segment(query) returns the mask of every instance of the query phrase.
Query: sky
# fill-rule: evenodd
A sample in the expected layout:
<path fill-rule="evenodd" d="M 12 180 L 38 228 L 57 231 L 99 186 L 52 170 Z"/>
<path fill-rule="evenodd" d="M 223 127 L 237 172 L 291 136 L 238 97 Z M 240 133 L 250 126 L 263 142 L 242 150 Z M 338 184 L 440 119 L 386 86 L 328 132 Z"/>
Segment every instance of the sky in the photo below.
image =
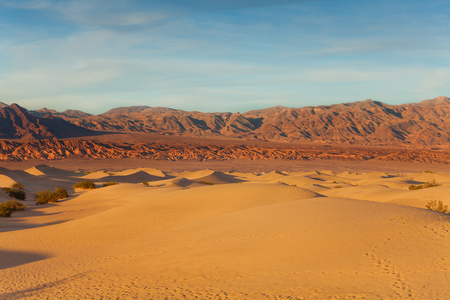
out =
<path fill-rule="evenodd" d="M 61 111 L 75 109 L 98 114 L 115 107 L 138 105 L 159 106 L 208 112 L 240 112 L 279 105 L 294 107 L 325 105 L 371 99 L 391 104 L 411 103 L 440 96 L 450 96 L 450 0 L 241 0 L 49 0 L 0 0 L 0 102 L 16 103 L 29 109 L 51 108 Z"/>

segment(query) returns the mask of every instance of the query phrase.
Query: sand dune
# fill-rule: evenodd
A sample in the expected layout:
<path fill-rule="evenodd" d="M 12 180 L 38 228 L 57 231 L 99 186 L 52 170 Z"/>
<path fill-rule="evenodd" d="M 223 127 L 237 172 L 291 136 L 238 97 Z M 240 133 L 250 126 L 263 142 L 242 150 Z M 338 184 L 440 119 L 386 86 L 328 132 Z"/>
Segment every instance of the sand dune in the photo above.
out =
<path fill-rule="evenodd" d="M 401 174 L 369 173 L 335 173 L 331 171 L 257 174 L 233 172 L 225 173 L 211 170 L 175 173 L 140 168 L 108 173 L 101 171 L 90 174 L 95 181 L 117 180 L 119 184 L 88 191 L 78 191 L 59 203 L 38 206 L 27 200 L 27 210 L 13 213 L 12 218 L 0 218 L 0 299 L 131 299 L 296 299 L 444 299 L 450 297 L 450 233 L 450 216 L 424 209 L 427 201 L 438 199 L 450 205 L 448 174 L 416 173 Z M 12 180 L 23 179 L 28 193 L 35 193 L 41 189 L 58 183 L 70 188 L 75 182 L 89 178 L 78 173 L 39 166 L 26 172 L 0 169 L 0 184 L 9 185 Z M 408 190 L 408 183 L 434 180 L 443 185 L 419 190 Z M 155 178 L 146 186 L 141 183 L 146 178 Z"/>

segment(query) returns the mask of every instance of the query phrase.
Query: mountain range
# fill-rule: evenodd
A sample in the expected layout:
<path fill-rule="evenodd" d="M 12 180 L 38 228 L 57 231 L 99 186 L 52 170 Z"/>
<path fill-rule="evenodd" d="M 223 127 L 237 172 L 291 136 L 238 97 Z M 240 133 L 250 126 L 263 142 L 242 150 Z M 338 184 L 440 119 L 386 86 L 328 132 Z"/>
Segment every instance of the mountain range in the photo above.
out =
<path fill-rule="evenodd" d="M 11 139 L 34 140 L 53 138 L 61 139 L 97 135 L 114 132 L 142 132 L 155 134 L 194 137 L 221 137 L 260 141 L 270 141 L 301 142 L 337 145 L 391 146 L 448 149 L 450 144 L 450 99 L 442 96 L 433 99 L 411 104 L 391 105 L 371 100 L 325 106 L 294 108 L 279 106 L 242 113 L 206 113 L 194 111 L 186 111 L 161 107 L 136 106 L 116 108 L 99 115 L 93 115 L 77 110 L 67 110 L 61 113 L 51 109 L 28 110 L 16 104 L 8 105 L 0 103 L 0 139 Z"/>

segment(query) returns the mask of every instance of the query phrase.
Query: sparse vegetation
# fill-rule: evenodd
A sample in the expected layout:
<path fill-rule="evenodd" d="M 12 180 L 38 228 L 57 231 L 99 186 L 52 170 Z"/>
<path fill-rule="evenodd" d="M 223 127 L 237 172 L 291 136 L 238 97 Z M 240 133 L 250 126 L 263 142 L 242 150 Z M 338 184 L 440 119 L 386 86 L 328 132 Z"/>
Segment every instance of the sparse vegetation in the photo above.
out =
<path fill-rule="evenodd" d="M 10 217 L 12 213 L 12 212 L 9 208 L 4 206 L 1 203 L 0 205 L 0 217 Z"/>
<path fill-rule="evenodd" d="M 25 205 L 23 204 L 19 201 L 15 199 L 7 201 L 6 201 L 0 204 L 0 217 L 10 217 L 13 212 L 23 210 L 25 209 Z"/>
<path fill-rule="evenodd" d="M 340 185 L 336 185 L 336 186 L 333 187 L 335 188 L 342 188 L 344 187 Z"/>
<path fill-rule="evenodd" d="M 200 183 L 208 185 L 214 185 L 214 183 L 203 181 L 197 181 Z"/>
<path fill-rule="evenodd" d="M 15 199 L 7 201 L 6 201 L 1 204 L 3 207 L 7 207 L 9 209 L 13 212 L 15 211 L 19 211 L 24 210 L 26 206 L 22 203 L 19 201 Z"/>
<path fill-rule="evenodd" d="M 117 181 L 112 181 L 108 182 L 103 183 L 103 185 L 101 186 L 105 187 L 115 185 L 117 184 Z"/>
<path fill-rule="evenodd" d="M 435 187 L 440 185 L 433 179 L 432 181 L 417 185 L 411 185 L 409 186 L 409 190 L 417 190 L 425 188 Z"/>
<path fill-rule="evenodd" d="M 12 184 L 11 187 L 12 188 L 22 190 L 24 189 L 24 185 L 23 184 L 19 182 L 16 182 Z"/>
<path fill-rule="evenodd" d="M 68 195 L 67 190 L 66 190 L 62 188 L 56 188 L 54 192 L 53 193 L 49 190 L 42 191 L 37 194 L 35 198 L 36 203 L 39 204 L 43 204 L 57 202 L 62 199 L 64 199 L 68 197 Z"/>
<path fill-rule="evenodd" d="M 54 197 L 52 192 L 50 190 L 46 190 L 44 191 L 38 192 L 36 196 L 35 195 L 35 200 L 37 204 L 45 204 L 51 202 L 57 202 L 57 201 Z"/>
<path fill-rule="evenodd" d="M 20 200 L 25 200 L 26 198 L 26 194 L 24 190 L 23 192 L 24 186 L 22 183 L 16 182 L 9 187 L 3 187 L 2 190 L 7 193 L 10 197 Z"/>
<path fill-rule="evenodd" d="M 439 212 L 446 213 L 450 213 L 450 212 L 448 209 L 448 205 L 444 205 L 442 201 L 440 200 L 432 200 L 425 205 L 425 206 L 427 209 Z"/>
<path fill-rule="evenodd" d="M 95 183 L 89 180 L 85 180 L 77 183 L 73 186 L 73 188 L 88 189 L 95 189 L 96 187 Z"/>
<path fill-rule="evenodd" d="M 69 196 L 67 190 L 63 188 L 56 188 L 52 195 L 55 199 L 56 201 L 67 198 Z"/>
<path fill-rule="evenodd" d="M 143 181 L 142 184 L 146 186 L 149 186 L 149 183 L 147 181 Z"/>

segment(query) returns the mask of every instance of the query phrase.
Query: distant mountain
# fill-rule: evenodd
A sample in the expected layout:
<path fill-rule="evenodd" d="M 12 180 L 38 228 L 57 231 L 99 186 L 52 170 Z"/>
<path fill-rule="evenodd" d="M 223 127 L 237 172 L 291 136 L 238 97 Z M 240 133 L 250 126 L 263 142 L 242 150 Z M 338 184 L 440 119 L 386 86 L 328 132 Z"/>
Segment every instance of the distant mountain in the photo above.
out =
<path fill-rule="evenodd" d="M 44 117 L 38 117 L 34 116 L 27 110 L 16 104 L 0 106 L 0 139 L 23 139 L 27 140 L 51 138 L 64 138 L 85 136 L 95 134 L 95 133 L 88 129 L 77 126 L 60 118 L 54 117 L 52 113 L 57 111 L 48 111 Z"/>
<path fill-rule="evenodd" d="M 116 108 L 99 115 L 92 115 L 72 110 L 61 113 L 46 109 L 32 112 L 34 116 L 41 117 L 50 115 L 57 119 L 62 119 L 76 126 L 95 131 L 130 132 L 145 132 L 166 135 L 171 135 L 243 138 L 251 140 L 315 142 L 325 144 L 350 144 L 374 146 L 396 146 L 448 148 L 450 144 L 450 99 L 446 97 L 437 98 L 416 103 L 400 105 L 390 105 L 371 100 L 325 106 L 294 108 L 280 106 L 241 113 L 205 113 L 193 111 L 186 111 L 160 107 L 137 106 Z M 23 128 L 23 134 L 14 134 L 19 137 L 27 135 L 26 131 L 37 132 L 32 126 Z M 43 130 L 41 136 L 47 137 Z"/>

